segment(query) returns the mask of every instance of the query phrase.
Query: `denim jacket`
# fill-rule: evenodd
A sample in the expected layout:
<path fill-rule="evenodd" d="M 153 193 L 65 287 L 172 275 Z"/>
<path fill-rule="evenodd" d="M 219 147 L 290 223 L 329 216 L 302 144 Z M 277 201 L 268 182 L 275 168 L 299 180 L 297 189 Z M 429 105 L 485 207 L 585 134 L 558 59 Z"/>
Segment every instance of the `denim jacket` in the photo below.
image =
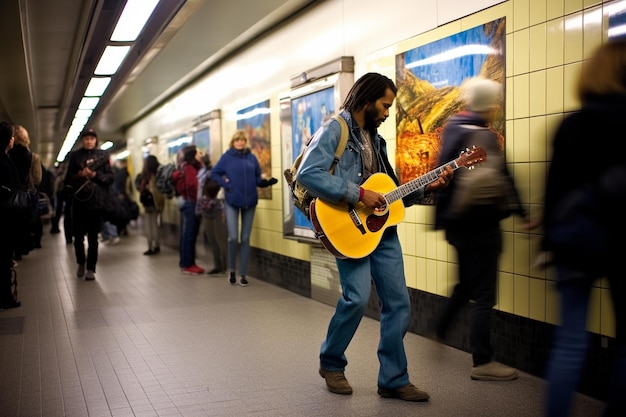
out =
<path fill-rule="evenodd" d="M 355 205 L 359 199 L 359 187 L 365 181 L 362 154 L 362 146 L 358 124 L 353 119 L 351 114 L 345 110 L 339 114 L 346 120 L 349 127 L 349 138 L 347 146 L 335 168 L 333 176 L 328 171 L 333 161 L 336 148 L 340 138 L 341 129 L 338 121 L 332 119 L 320 128 L 315 134 L 305 153 L 297 175 L 297 180 L 314 196 L 335 204 L 342 202 Z M 399 182 L 388 160 L 385 140 L 377 132 L 373 137 L 373 144 L 376 156 L 378 160 L 379 171 L 389 175 L 397 185 Z M 409 206 L 423 199 L 424 195 L 423 187 L 403 198 L 405 206 Z"/>

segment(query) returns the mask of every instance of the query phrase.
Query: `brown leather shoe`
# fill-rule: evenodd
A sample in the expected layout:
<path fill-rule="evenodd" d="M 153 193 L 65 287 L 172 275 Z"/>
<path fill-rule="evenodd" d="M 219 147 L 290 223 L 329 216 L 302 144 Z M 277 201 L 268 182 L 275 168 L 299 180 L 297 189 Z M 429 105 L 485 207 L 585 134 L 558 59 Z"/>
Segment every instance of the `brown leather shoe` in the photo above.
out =
<path fill-rule="evenodd" d="M 329 391 L 338 394 L 345 395 L 349 395 L 353 393 L 352 388 L 346 379 L 343 371 L 334 371 L 326 370 L 320 367 L 319 372 L 320 376 L 325 379 Z"/>
<path fill-rule="evenodd" d="M 381 397 L 388 398 L 398 398 L 402 400 L 419 402 L 428 401 L 429 397 L 429 394 L 417 388 L 412 384 L 410 383 L 402 387 L 395 389 L 378 388 L 378 393 Z"/>

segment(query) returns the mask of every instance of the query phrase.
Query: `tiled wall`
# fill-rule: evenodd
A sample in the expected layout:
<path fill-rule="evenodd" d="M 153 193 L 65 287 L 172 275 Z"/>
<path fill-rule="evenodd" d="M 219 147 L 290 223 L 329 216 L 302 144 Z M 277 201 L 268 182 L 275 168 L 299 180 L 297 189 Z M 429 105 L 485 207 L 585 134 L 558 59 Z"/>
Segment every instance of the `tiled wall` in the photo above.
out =
<path fill-rule="evenodd" d="M 565 114 L 580 106 L 575 97 L 574 88 L 583 60 L 606 38 L 606 17 L 604 11 L 609 2 L 585 0 L 515 0 L 505 2 L 399 43 L 385 50 L 385 54 L 374 53 L 370 63 L 371 69 L 386 72 L 393 78 L 393 55 L 502 17 L 506 17 L 506 154 L 509 167 L 515 178 L 522 199 L 533 219 L 541 215 L 546 172 L 550 158 L 552 135 Z M 559 324 L 558 296 L 555 290 L 553 271 L 535 265 L 540 253 L 541 230 L 526 231 L 521 228 L 521 219 L 515 217 L 503 221 L 504 239 L 504 252 L 501 258 L 497 310 L 517 316 L 551 324 Z M 407 281 L 408 287 L 442 296 L 448 296 L 456 280 L 456 265 L 452 248 L 446 243 L 443 233 L 432 229 L 433 207 L 418 206 L 408 210 L 407 215 L 399 230 L 405 255 Z M 602 281 L 593 289 L 588 328 L 591 332 L 614 337 L 614 322 L 610 297 L 606 283 Z M 388 140 L 390 150 L 394 150 L 395 126 L 388 123 L 383 134 Z"/>

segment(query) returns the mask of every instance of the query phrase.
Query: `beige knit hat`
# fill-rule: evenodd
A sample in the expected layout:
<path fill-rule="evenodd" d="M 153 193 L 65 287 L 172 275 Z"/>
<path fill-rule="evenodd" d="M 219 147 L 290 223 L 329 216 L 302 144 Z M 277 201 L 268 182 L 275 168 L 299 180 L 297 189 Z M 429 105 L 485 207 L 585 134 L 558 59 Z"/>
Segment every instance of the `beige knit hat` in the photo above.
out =
<path fill-rule="evenodd" d="M 466 103 L 468 110 L 476 112 L 484 112 L 499 106 L 502 94 L 502 87 L 500 83 L 483 77 L 471 77 L 473 78 L 466 79 L 461 86 L 461 96 Z"/>

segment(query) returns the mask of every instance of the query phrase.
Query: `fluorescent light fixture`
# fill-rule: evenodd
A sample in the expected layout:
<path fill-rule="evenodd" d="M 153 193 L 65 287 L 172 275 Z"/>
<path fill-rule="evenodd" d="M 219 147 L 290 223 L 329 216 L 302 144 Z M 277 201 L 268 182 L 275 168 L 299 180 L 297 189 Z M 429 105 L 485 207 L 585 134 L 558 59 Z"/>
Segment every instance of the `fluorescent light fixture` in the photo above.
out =
<path fill-rule="evenodd" d="M 79 117 L 75 116 L 72 122 L 72 125 L 80 125 L 84 127 L 87 123 L 89 119 L 88 117 Z"/>
<path fill-rule="evenodd" d="M 99 97 L 83 97 L 78 107 L 80 109 L 93 110 L 97 105 L 100 99 Z"/>
<path fill-rule="evenodd" d="M 128 0 L 112 34 L 110 41 L 134 41 L 138 37 L 155 8 L 159 2 L 159 0 Z"/>
<path fill-rule="evenodd" d="M 107 150 L 113 147 L 113 145 L 114 145 L 112 141 L 105 141 L 100 147 L 101 150 Z"/>
<path fill-rule="evenodd" d="M 446 51 L 423 59 L 405 64 L 406 68 L 412 68 L 444 62 L 465 56 L 472 55 L 479 55 L 500 54 L 498 50 L 493 48 L 488 45 L 474 44 L 470 44 L 454 48 Z"/>
<path fill-rule="evenodd" d="M 86 96 L 102 96 L 104 92 L 108 86 L 111 80 L 111 77 L 92 77 L 88 85 L 84 94 Z"/>
<path fill-rule="evenodd" d="M 130 155 L 130 151 L 129 150 L 125 150 L 119 153 L 114 156 L 114 159 L 119 160 L 125 159 L 126 158 Z"/>
<path fill-rule="evenodd" d="M 75 118 L 89 118 L 93 112 L 93 110 L 89 109 L 78 109 L 75 114 Z"/>
<path fill-rule="evenodd" d="M 128 53 L 131 47 L 130 45 L 120 46 L 114 46 L 108 45 L 105 49 L 101 58 L 94 72 L 94 75 L 111 75 L 115 74 Z"/>

